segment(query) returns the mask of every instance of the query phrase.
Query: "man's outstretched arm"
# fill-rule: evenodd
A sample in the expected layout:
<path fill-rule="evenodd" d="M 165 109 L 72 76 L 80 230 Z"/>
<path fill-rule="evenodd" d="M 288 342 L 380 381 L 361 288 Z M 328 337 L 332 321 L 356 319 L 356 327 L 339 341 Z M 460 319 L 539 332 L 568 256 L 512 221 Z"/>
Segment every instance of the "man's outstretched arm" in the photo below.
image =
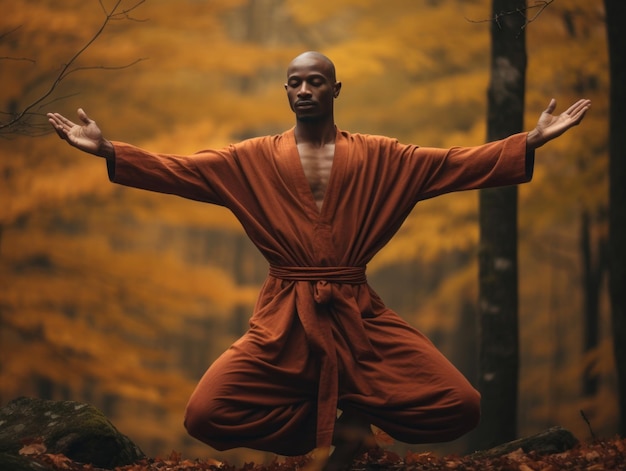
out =
<path fill-rule="evenodd" d="M 551 99 L 549 105 L 542 113 L 535 128 L 527 134 L 527 150 L 530 151 L 542 146 L 549 141 L 559 136 L 572 127 L 577 125 L 581 122 L 591 105 L 591 101 L 587 99 L 583 99 L 579 100 L 562 113 L 558 115 L 552 114 L 556 108 L 556 99 Z"/>
<path fill-rule="evenodd" d="M 57 134 L 71 145 L 85 152 L 104 158 L 110 159 L 115 157 L 115 151 L 112 143 L 104 138 L 102 132 L 95 122 L 89 118 L 82 108 L 78 108 L 78 114 L 79 118 L 83 124 L 77 124 L 66 118 L 58 113 L 47 113 L 48 120 L 55 130 Z"/>

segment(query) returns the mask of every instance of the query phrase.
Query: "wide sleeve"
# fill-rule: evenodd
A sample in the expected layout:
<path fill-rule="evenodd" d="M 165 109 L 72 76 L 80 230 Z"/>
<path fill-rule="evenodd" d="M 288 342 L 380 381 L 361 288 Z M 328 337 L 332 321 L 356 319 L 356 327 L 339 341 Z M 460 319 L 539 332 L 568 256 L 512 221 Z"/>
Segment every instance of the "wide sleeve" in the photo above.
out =
<path fill-rule="evenodd" d="M 114 141 L 115 156 L 106 160 L 109 178 L 112 182 L 140 189 L 175 195 L 194 200 L 223 205 L 225 188 L 235 186 L 241 179 L 238 172 L 237 156 L 233 146 L 218 150 L 206 150 L 188 156 L 180 155 L 154 153 L 126 143 Z"/>
<path fill-rule="evenodd" d="M 400 157 L 400 164 L 404 170 L 403 177 L 407 192 L 411 194 L 414 202 L 450 192 L 518 184 L 528 182 L 532 177 L 534 162 L 534 152 L 526 149 L 526 133 L 520 133 L 504 139 L 473 147 L 455 147 L 448 149 L 440 149 L 424 147 L 398 145 L 397 153 Z"/>

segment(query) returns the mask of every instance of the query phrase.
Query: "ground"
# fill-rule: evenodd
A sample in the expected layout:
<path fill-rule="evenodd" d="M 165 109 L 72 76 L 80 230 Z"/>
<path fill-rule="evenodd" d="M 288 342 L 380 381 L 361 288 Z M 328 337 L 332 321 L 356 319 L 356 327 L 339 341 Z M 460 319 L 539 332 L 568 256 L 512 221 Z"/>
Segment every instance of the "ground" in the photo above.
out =
<path fill-rule="evenodd" d="M 469 456 L 454 456 L 438 457 L 430 453 L 410 453 L 402 457 L 379 448 L 372 449 L 356 460 L 350 471 L 382 471 L 386 470 L 429 471 L 555 471 L 559 470 L 580 471 L 626 470 L 626 439 L 615 438 L 580 444 L 567 452 L 545 456 L 539 456 L 533 453 L 524 453 L 521 449 L 496 458 L 473 458 Z M 231 466 L 227 463 L 220 463 L 214 460 L 204 461 L 186 459 L 174 451 L 170 456 L 164 459 L 147 459 L 129 466 L 115 468 L 115 471 L 287 471 L 295 470 L 310 471 L 320 471 L 321 463 L 310 457 L 279 459 L 269 464 L 261 465 L 250 463 L 240 467 Z M 92 466 L 75 463 L 61 455 L 43 454 L 31 454 L 32 459 L 50 466 L 56 471 L 102 471 Z"/>

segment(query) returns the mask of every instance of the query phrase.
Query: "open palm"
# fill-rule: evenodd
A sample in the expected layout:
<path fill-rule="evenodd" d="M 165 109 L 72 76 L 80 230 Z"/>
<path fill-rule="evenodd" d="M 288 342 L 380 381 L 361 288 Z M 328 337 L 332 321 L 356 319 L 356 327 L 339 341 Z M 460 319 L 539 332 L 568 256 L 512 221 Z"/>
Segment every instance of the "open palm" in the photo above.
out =
<path fill-rule="evenodd" d="M 590 106 L 590 101 L 585 99 L 579 100 L 562 113 L 556 116 L 552 114 L 556 107 L 556 100 L 552 99 L 546 109 L 541 114 L 537 124 L 536 129 L 543 139 L 546 142 L 559 136 L 572 127 L 580 123 Z"/>
<path fill-rule="evenodd" d="M 47 115 L 50 122 L 59 136 L 75 147 L 89 153 L 96 154 L 100 150 L 103 140 L 103 136 L 101 131 L 95 121 L 91 120 L 83 110 L 79 108 L 78 115 L 83 124 L 78 124 L 57 113 L 50 113 Z"/>

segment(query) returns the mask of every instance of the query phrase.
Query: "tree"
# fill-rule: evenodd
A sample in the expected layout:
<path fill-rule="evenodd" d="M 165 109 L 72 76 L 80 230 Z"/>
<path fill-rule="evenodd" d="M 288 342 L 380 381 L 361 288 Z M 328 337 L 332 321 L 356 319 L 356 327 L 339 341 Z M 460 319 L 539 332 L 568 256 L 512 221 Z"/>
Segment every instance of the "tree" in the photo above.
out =
<path fill-rule="evenodd" d="M 517 249 L 517 187 L 480 190 L 479 300 L 480 334 L 478 388 L 482 395 L 483 410 L 481 423 L 475 436 L 477 448 L 488 448 L 498 443 L 514 439 L 516 435 L 516 423 L 519 358 L 518 347 L 518 278 Z M 494 0 L 492 4 L 493 21 L 491 25 L 492 50 L 491 59 L 491 78 L 488 93 L 487 140 L 492 141 L 522 131 L 523 125 L 526 59 L 525 40 L 525 1 L 515 0 Z M 520 12 L 516 15 L 508 13 L 514 11 Z"/>
<path fill-rule="evenodd" d="M 236 330 L 230 316 L 243 304 L 252 305 L 267 269 L 263 260 L 252 269 L 254 249 L 234 253 L 244 236 L 236 220 L 221 208 L 109 185 L 102 161 L 79 155 L 52 135 L 39 139 L 19 135 L 0 146 L 0 196 L 3 227 L 0 260 L 0 298 L 5 318 L 20 325 L 0 331 L 0 400 L 35 392 L 31 385 L 36 373 L 53 381 L 55 391 L 69 388 L 73 398 L 101 404 L 104 393 L 116 395 L 114 422 L 149 454 L 169 453 L 172 447 L 190 456 L 203 456 L 208 450 L 187 439 L 179 419 L 189 390 L 207 365 L 234 341 Z M 337 111 L 340 128 L 386 134 L 407 142 L 435 146 L 472 145 L 484 142 L 489 49 L 488 22 L 466 21 L 490 17 L 489 3 L 442 0 L 367 2 L 320 0 L 313 9 L 301 0 L 219 0 L 214 2 L 151 0 L 135 13 L 148 22 L 115 21 L 79 61 L 81 65 L 130 63 L 139 56 L 150 60 L 113 73 L 97 69 L 71 74 L 55 92 L 65 100 L 47 108 L 71 115 L 82 105 L 106 130 L 107 136 L 155 150 L 183 153 L 224 145 L 244 137 L 281 131 L 294 123 L 283 97 L 284 66 L 300 51 L 315 47 L 333 58 L 344 86 Z M 595 174 L 605 177 L 604 90 L 608 90 L 604 21 L 596 20 L 594 1 L 553 2 L 527 33 L 530 60 L 525 101 L 529 120 L 535 117 L 553 92 L 561 104 L 579 96 L 578 78 L 597 81 L 597 89 L 587 91 L 595 106 L 580 128 L 543 150 L 534 184 L 520 187 L 519 242 L 522 356 L 519 433 L 530 434 L 554 419 L 582 436 L 587 430 L 576 412 L 580 377 L 579 293 L 578 246 L 575 231 L 580 200 L 604 200 L 604 180 L 593 185 L 572 176 L 574 156 L 592 163 Z M 368 265 L 368 276 L 382 298 L 433 340 L 460 368 L 470 355 L 449 332 L 459 330 L 467 341 L 468 330 L 456 325 L 466 302 L 475 304 L 477 285 L 478 203 L 474 193 L 457 193 L 420 203 L 394 240 Z M 2 3 L 6 30 L 22 25 L 11 38 L 21 53 L 5 51 L 0 56 L 29 57 L 51 70 L 84 44 L 103 19 L 96 0 L 27 0 Z M 21 94 L 33 65 L 10 61 L 0 67 L 2 104 Z M 552 303 L 563 314 L 557 341 L 546 332 L 547 291 L 553 286 Z M 557 13 L 572 9 L 580 31 L 576 42 L 564 37 Z M 553 372 L 544 367 L 555 342 L 561 345 L 562 363 Z M 600 405 L 613 419 L 613 402 L 604 400 Z M 544 400 L 552 383 L 556 391 L 552 405 Z M 11 342 L 30 333 L 17 349 Z M 594 429 L 600 431 L 600 418 L 594 416 Z M 554 257 L 567 257 L 560 267 Z"/>
<path fill-rule="evenodd" d="M 626 434 L 626 342 L 626 293 L 624 289 L 626 285 L 626 216 L 624 209 L 626 202 L 626 188 L 624 184 L 626 177 L 626 135 L 623 131 L 626 127 L 626 58 L 623 53 L 623 45 L 626 40 L 626 31 L 623 26 L 626 19 L 626 3 L 620 0 L 605 0 L 610 69 L 610 87 L 609 186 L 609 217 L 610 299 L 612 315 L 615 360 L 618 379 L 618 395 L 620 403 L 619 422 L 619 434 Z"/>
<path fill-rule="evenodd" d="M 588 210 L 583 210 L 581 216 L 581 234 L 580 239 L 582 259 L 582 286 L 584 299 L 583 314 L 584 323 L 583 336 L 583 353 L 592 354 L 599 346 L 600 313 L 600 300 L 602 285 L 608 260 L 606 242 L 604 237 L 599 236 L 594 249 L 591 232 L 592 221 Z M 598 392 L 600 378 L 597 369 L 596 360 L 586 362 L 582 380 L 582 390 L 585 397 L 593 396 Z"/>
<path fill-rule="evenodd" d="M 130 64 L 119 66 L 79 66 L 77 63 L 79 59 L 92 45 L 96 41 L 111 22 L 123 19 L 137 21 L 130 15 L 146 0 L 139 0 L 131 6 L 125 6 L 122 0 L 117 0 L 110 10 L 100 3 L 104 18 L 94 34 L 64 62 L 56 73 L 50 73 L 43 68 L 36 73 L 31 82 L 25 81 L 22 89 L 23 95 L 19 97 L 13 97 L 4 105 L 8 108 L 0 113 L 3 118 L 0 122 L 0 137 L 17 134 L 34 135 L 51 132 L 47 122 L 41 119 L 45 113 L 40 111 L 51 104 L 55 98 L 55 93 L 60 84 L 70 75 L 78 71 L 93 69 L 119 69 L 129 67 L 142 59 L 137 59 Z M 0 60 L 24 62 L 35 64 L 37 60 L 25 57 L 4 56 Z M 11 37 L 20 27 L 18 27 L 0 34 L 0 42 L 12 43 Z M 33 89 L 37 90 L 34 97 L 28 96 Z"/>

